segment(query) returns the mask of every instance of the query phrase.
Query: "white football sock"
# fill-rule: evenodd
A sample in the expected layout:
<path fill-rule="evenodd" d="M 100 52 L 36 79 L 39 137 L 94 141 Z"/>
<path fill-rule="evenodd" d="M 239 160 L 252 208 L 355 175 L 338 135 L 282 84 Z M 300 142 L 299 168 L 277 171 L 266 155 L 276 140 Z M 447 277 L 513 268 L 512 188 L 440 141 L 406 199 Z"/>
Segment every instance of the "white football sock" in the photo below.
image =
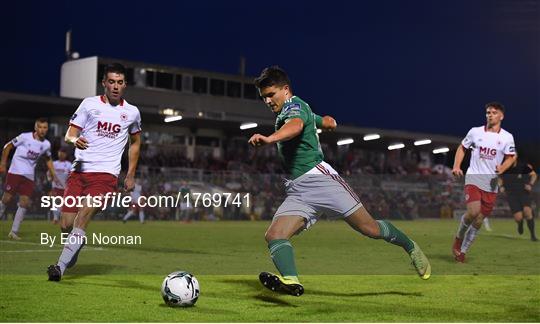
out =
<path fill-rule="evenodd" d="M 465 237 L 462 244 L 461 249 L 461 253 L 467 253 L 468 250 L 472 244 L 476 237 L 478 233 L 479 229 L 477 229 L 473 226 L 470 226 L 468 231 L 466 232 Z"/>
<path fill-rule="evenodd" d="M 458 230 L 456 234 L 456 237 L 463 240 L 465 233 L 470 226 L 470 224 L 466 224 L 465 221 L 465 215 L 466 214 L 462 215 L 461 220 L 459 225 Z"/>
<path fill-rule="evenodd" d="M 11 231 L 15 233 L 18 233 L 20 225 L 22 222 L 26 213 L 27 209 L 19 206 L 16 212 L 13 222 L 12 226 Z"/>
<path fill-rule="evenodd" d="M 124 216 L 123 221 L 127 221 L 130 217 L 134 215 L 134 213 L 130 210 L 131 211 L 127 211 L 129 212 Z"/>
<path fill-rule="evenodd" d="M 144 223 L 145 219 L 145 215 L 144 211 L 139 211 L 139 218 L 141 223 Z"/>
<path fill-rule="evenodd" d="M 59 266 L 62 274 L 63 275 L 67 265 L 70 263 L 73 257 L 82 246 L 86 239 L 84 230 L 79 228 L 73 228 L 73 229 L 66 239 L 66 244 L 65 244 L 57 265 Z"/>
<path fill-rule="evenodd" d="M 490 224 L 489 219 L 490 218 L 486 217 L 483 219 L 483 223 L 487 231 L 488 229 L 488 232 L 491 228 Z"/>
<path fill-rule="evenodd" d="M 3 219 L 5 215 L 4 215 L 6 207 L 4 203 L 0 200 L 0 219 Z"/>
<path fill-rule="evenodd" d="M 56 209 L 58 210 L 54 210 L 52 211 L 53 215 L 53 220 L 58 221 L 60 217 L 61 212 L 60 209 Z"/>

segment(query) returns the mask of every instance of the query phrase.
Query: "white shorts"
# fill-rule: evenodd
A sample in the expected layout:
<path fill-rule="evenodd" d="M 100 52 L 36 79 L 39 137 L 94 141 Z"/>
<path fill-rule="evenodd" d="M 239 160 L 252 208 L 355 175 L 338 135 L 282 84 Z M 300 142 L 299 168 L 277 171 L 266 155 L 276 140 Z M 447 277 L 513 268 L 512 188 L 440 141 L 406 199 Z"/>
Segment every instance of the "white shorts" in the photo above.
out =
<path fill-rule="evenodd" d="M 282 216 L 302 216 L 305 220 L 305 230 L 314 224 L 320 216 L 324 214 L 329 217 L 346 217 L 350 215 L 362 206 L 359 198 L 352 189 L 327 162 L 322 162 L 311 170 L 294 180 L 286 180 L 285 184 L 287 196 L 276 212 L 274 218 Z"/>

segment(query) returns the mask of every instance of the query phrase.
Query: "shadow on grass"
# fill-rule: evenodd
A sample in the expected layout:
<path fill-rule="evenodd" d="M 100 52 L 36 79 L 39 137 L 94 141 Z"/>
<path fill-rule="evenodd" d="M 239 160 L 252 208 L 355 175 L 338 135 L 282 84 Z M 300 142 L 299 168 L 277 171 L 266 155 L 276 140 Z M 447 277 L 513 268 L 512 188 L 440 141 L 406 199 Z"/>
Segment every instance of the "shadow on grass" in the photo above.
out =
<path fill-rule="evenodd" d="M 99 278 L 95 278 L 100 282 L 93 282 L 83 281 L 77 282 L 77 285 L 83 285 L 103 287 L 111 288 L 130 289 L 143 290 L 153 292 L 159 292 L 160 286 L 145 285 L 138 282 L 134 280 L 111 280 L 104 277 L 103 279 Z"/>
<path fill-rule="evenodd" d="M 379 296 L 388 295 L 405 296 L 422 297 L 423 295 L 422 293 L 416 292 L 388 291 L 376 292 L 366 292 L 342 293 L 329 291 L 325 291 L 310 289 L 306 289 L 305 295 L 310 295 L 330 296 L 343 297 L 360 297 Z"/>
<path fill-rule="evenodd" d="M 511 240 L 519 241 L 522 240 L 531 240 L 526 236 L 520 236 L 508 234 L 487 233 L 483 233 L 483 236 L 488 237 L 500 239 Z"/>
<path fill-rule="evenodd" d="M 257 279 L 250 280 L 240 279 L 226 279 L 224 280 L 220 280 L 220 282 L 230 284 L 240 285 L 255 289 L 264 288 L 259 282 Z"/>
<path fill-rule="evenodd" d="M 363 292 L 353 293 L 342 293 L 329 291 L 315 290 L 308 287 L 306 290 L 306 295 L 334 296 L 341 297 L 360 297 L 377 296 L 388 295 L 405 296 L 422 297 L 424 294 L 417 292 L 388 291 L 378 292 L 369 292 L 361 293 Z M 246 286 L 253 289 L 266 291 L 266 289 L 260 284 L 258 280 L 225 279 L 220 281 L 224 283 Z M 295 306 L 293 305 L 275 298 L 264 295 L 259 295 L 254 298 L 267 302 L 275 303 L 277 304 L 281 302 L 286 303 L 290 306 Z M 282 294 L 285 296 L 286 294 Z"/>
<path fill-rule="evenodd" d="M 278 306 L 298 307 L 298 306 L 276 297 L 263 294 L 259 294 L 259 295 L 254 296 L 255 299 Z"/>
<path fill-rule="evenodd" d="M 71 268 L 66 270 L 66 280 L 76 279 L 91 275 L 99 275 L 106 274 L 110 273 L 113 269 L 116 270 L 124 268 L 123 266 L 106 264 L 78 264 Z"/>
<path fill-rule="evenodd" d="M 456 262 L 453 255 L 452 256 L 451 252 L 450 250 L 448 254 L 429 254 L 428 256 L 430 260 L 436 260 L 443 261 L 447 263 L 456 264 Z"/>

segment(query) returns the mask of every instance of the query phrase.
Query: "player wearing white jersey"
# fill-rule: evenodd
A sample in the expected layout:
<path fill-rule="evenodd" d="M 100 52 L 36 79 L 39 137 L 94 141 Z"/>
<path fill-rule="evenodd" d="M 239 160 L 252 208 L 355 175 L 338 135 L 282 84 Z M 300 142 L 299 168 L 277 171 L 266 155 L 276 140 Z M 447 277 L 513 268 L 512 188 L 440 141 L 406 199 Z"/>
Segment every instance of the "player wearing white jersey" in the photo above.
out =
<path fill-rule="evenodd" d="M 117 178 L 121 168 L 121 157 L 125 146 L 129 138 L 129 165 L 124 184 L 124 190 L 131 191 L 135 184 L 135 173 L 139 155 L 141 141 L 140 137 L 141 125 L 141 120 L 138 108 L 128 103 L 122 98 L 126 88 L 125 69 L 121 64 L 115 63 L 105 67 L 102 83 L 105 95 L 85 98 L 72 117 L 68 130 L 65 137 L 66 142 L 75 145 L 75 158 L 72 169 L 67 181 L 64 198 L 86 196 L 104 196 L 108 193 L 117 191 Z M 79 252 L 83 245 L 86 227 L 91 218 L 103 207 L 87 204 L 80 208 L 63 206 L 61 220 L 62 231 L 70 233 L 61 255 L 56 265 L 49 266 L 48 271 L 49 281 L 59 281 L 65 270 L 75 264 Z"/>
<path fill-rule="evenodd" d="M 465 259 L 465 255 L 473 242 L 482 224 L 484 218 L 489 216 L 494 206 L 498 189 L 497 182 L 497 177 L 508 169 L 515 161 L 515 146 L 512 134 L 501 128 L 501 123 L 504 118 L 504 106 L 496 102 L 485 104 L 487 125 L 472 128 L 457 149 L 452 173 L 457 177 L 463 176 L 461 165 L 465 155 L 465 150 L 471 150 L 471 157 L 470 164 L 465 177 L 465 197 L 467 205 L 467 212 L 462 216 L 452 248 L 456 261 L 463 263 Z"/>
<path fill-rule="evenodd" d="M 67 152 L 66 148 L 62 147 L 57 151 L 58 160 L 53 161 L 53 166 L 58 179 L 58 183 L 53 181 L 52 185 L 52 189 L 49 196 L 57 196 L 64 197 L 64 191 L 65 187 L 71 168 L 72 164 L 67 158 Z M 53 222 L 55 225 L 59 221 L 60 215 L 60 209 L 51 210 L 53 217 Z"/>
<path fill-rule="evenodd" d="M 30 199 L 34 189 L 34 170 L 38 160 L 41 156 L 45 156 L 47 166 L 52 177 L 56 181 L 58 181 L 55 174 L 51 158 L 51 144 L 45 137 L 48 130 L 48 121 L 44 118 L 38 118 L 35 123 L 33 132 L 22 133 L 4 146 L 0 163 L 0 174 L 5 174 L 8 157 L 12 149 L 16 148 L 12 161 L 5 180 L 5 189 L 0 206 L 0 219 L 4 214 L 6 206 L 12 199 L 15 194 L 19 195 L 18 207 L 16 212 L 11 230 L 7 237 L 12 239 L 19 240 L 18 232 L 27 210 L 31 203 Z"/>
<path fill-rule="evenodd" d="M 122 220 L 125 224 L 129 218 L 138 213 L 140 223 L 144 225 L 145 219 L 145 217 L 144 208 L 139 205 L 139 198 L 141 197 L 142 193 L 142 188 L 141 184 L 137 181 L 132 192 L 131 193 L 131 206 L 126 214 L 123 218 Z"/>

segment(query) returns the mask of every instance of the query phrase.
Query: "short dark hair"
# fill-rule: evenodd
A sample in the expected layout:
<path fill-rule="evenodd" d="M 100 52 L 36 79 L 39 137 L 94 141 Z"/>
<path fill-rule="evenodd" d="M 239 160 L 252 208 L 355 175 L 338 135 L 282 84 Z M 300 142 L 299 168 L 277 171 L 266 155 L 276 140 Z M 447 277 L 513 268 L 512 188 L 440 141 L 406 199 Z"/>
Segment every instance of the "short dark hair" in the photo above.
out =
<path fill-rule="evenodd" d="M 273 86 L 277 86 L 282 87 L 285 85 L 291 86 L 291 83 L 287 74 L 283 69 L 278 66 L 271 66 L 264 69 L 261 73 L 259 77 L 255 78 L 254 82 L 256 87 L 260 89 Z"/>
<path fill-rule="evenodd" d="M 103 80 L 106 80 L 107 78 L 108 73 L 114 73 L 123 74 L 125 77 L 126 75 L 126 70 L 124 66 L 122 64 L 118 63 L 112 63 L 105 66 L 103 74 Z"/>
<path fill-rule="evenodd" d="M 505 108 L 504 105 L 498 102 L 490 102 L 485 105 L 485 109 L 492 107 L 496 109 L 497 110 L 501 111 L 503 113 L 505 112 Z"/>
<path fill-rule="evenodd" d="M 48 119 L 45 117 L 40 117 L 36 119 L 35 123 L 48 123 Z"/>

